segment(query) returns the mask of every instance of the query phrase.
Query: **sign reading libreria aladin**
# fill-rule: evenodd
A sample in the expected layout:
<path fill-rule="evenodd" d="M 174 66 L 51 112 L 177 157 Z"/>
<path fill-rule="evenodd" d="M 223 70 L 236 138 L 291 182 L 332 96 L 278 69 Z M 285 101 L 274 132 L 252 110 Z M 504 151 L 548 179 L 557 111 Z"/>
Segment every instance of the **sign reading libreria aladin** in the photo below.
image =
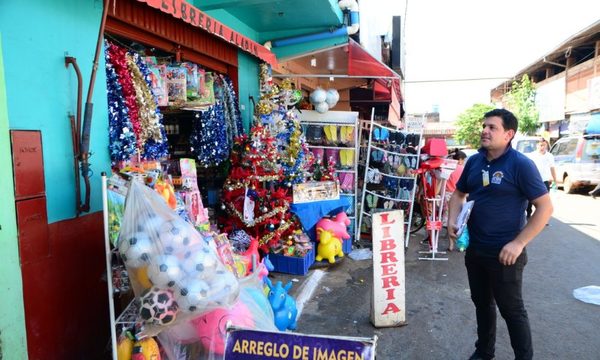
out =
<path fill-rule="evenodd" d="M 368 338 L 341 337 L 300 334 L 296 333 L 270 332 L 231 328 L 228 332 L 224 357 L 225 360 L 289 359 L 308 360 L 374 360 L 375 356 L 376 337 L 372 339 Z"/>

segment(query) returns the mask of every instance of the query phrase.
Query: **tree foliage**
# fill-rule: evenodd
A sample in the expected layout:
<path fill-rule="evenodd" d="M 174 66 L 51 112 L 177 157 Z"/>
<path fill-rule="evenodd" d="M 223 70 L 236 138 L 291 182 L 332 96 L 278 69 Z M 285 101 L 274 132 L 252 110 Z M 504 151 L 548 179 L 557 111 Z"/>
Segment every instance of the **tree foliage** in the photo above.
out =
<path fill-rule="evenodd" d="M 520 80 L 513 81 L 511 90 L 506 93 L 507 107 L 519 120 L 519 131 L 528 135 L 534 135 L 540 125 L 539 120 L 539 114 L 535 104 L 535 100 L 536 90 L 533 83 L 526 73 Z"/>
<path fill-rule="evenodd" d="M 480 144 L 480 136 L 483 118 L 485 113 L 494 109 L 493 105 L 481 104 L 474 104 L 472 107 L 466 110 L 458 116 L 457 123 L 456 122 L 457 130 L 454 137 L 458 141 L 472 148 L 478 148 Z"/>

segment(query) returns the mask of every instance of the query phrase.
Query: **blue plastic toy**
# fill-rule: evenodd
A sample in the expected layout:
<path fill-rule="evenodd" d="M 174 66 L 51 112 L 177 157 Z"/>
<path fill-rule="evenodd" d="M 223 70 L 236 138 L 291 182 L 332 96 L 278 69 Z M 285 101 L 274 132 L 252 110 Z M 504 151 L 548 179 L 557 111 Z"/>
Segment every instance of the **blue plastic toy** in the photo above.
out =
<path fill-rule="evenodd" d="M 281 281 L 278 281 L 274 286 L 269 278 L 265 278 L 270 291 L 269 292 L 268 298 L 274 313 L 274 322 L 279 331 L 285 331 L 286 329 L 295 330 L 297 326 L 296 322 L 297 310 L 295 299 L 288 294 L 288 291 L 292 288 L 292 283 L 288 282 L 284 287 Z"/>

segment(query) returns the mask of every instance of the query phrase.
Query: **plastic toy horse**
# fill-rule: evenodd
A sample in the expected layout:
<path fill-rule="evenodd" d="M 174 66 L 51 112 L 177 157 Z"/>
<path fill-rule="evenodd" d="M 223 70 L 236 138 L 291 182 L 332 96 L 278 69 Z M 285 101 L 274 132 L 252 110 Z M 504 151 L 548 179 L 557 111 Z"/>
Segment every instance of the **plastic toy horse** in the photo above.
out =
<path fill-rule="evenodd" d="M 297 310 L 295 299 L 288 294 L 288 291 L 292 288 L 292 283 L 288 282 L 284 287 L 281 281 L 278 281 L 274 286 L 269 278 L 265 278 L 270 291 L 268 297 L 270 303 L 274 313 L 274 322 L 279 331 L 285 331 L 286 329 L 295 330 L 297 326 L 296 322 Z"/>
<path fill-rule="evenodd" d="M 342 248 L 342 241 L 334 236 L 330 231 L 322 230 L 319 235 L 319 243 L 317 249 L 317 255 L 315 259 L 319 261 L 326 259 L 331 263 L 335 263 L 335 256 L 343 257 L 344 255 Z"/>
<path fill-rule="evenodd" d="M 349 226 L 351 222 L 346 213 L 344 212 L 340 212 L 332 219 L 328 218 L 324 218 L 319 221 L 316 226 L 317 234 L 319 237 L 321 231 L 329 231 L 333 236 L 341 241 L 352 238 L 347 231 L 347 226 Z"/>

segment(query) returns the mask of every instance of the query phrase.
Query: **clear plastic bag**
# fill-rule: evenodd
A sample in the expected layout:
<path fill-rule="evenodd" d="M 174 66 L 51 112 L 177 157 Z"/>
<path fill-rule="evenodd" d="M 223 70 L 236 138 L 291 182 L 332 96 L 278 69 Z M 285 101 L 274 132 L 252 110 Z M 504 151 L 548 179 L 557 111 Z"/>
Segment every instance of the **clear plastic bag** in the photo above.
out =
<path fill-rule="evenodd" d="M 154 336 L 166 328 L 185 321 L 221 306 L 228 306 L 237 300 L 239 292 L 239 283 L 235 275 L 225 268 L 217 253 L 211 236 L 198 233 L 193 226 L 182 219 L 167 205 L 162 197 L 139 181 L 133 180 L 127 197 L 118 245 L 118 249 L 130 275 L 131 284 L 135 294 L 140 302 L 140 315 L 143 321 L 142 335 Z"/>
<path fill-rule="evenodd" d="M 600 305 L 600 286 L 589 285 L 589 286 L 583 287 L 573 290 L 573 296 L 577 299 L 584 302 L 597 305 Z"/>
<path fill-rule="evenodd" d="M 269 331 L 277 331 L 274 322 L 274 315 L 268 299 L 263 292 L 262 282 L 258 271 L 240 280 L 240 295 L 236 302 L 229 306 L 219 307 L 187 321 L 176 325 L 159 334 L 159 340 L 163 346 L 166 357 L 170 360 L 222 359 L 224 354 L 227 324 L 242 328 Z"/>

